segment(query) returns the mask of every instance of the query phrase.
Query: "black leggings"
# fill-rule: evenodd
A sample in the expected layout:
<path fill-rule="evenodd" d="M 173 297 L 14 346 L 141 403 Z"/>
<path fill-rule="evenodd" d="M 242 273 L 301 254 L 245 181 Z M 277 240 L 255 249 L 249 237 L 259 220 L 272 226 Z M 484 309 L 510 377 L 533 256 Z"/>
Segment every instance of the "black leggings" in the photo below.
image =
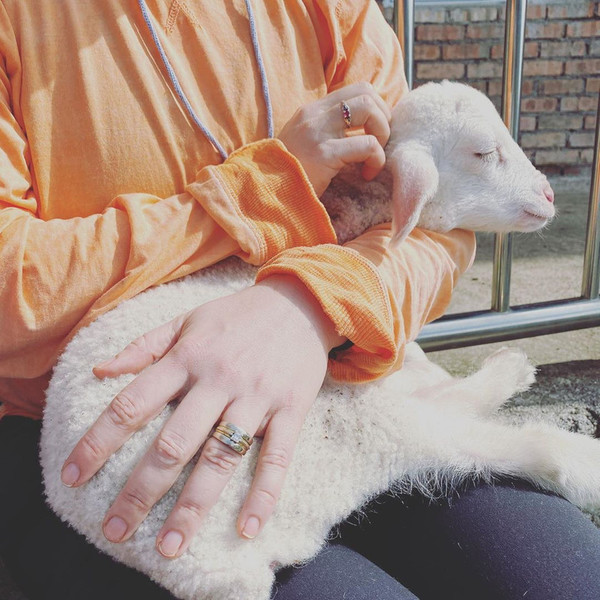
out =
<path fill-rule="evenodd" d="M 384 494 L 368 505 L 365 516 L 354 515 L 332 532 L 332 540 L 313 561 L 302 567 L 280 570 L 274 592 L 275 600 L 406 600 L 410 599 L 475 600 L 600 600 L 600 532 L 579 510 L 560 497 L 535 490 L 522 481 L 502 481 L 493 486 L 470 484 L 448 501 L 433 503 L 418 495 L 395 498 Z M 116 600 L 138 598 L 146 600 L 173 600 L 172 595 L 138 572 L 116 562 L 93 547 L 60 520 L 44 505 L 37 452 L 40 424 L 22 417 L 7 417 L 0 422 L 0 554 L 13 579 L 30 600 Z"/>

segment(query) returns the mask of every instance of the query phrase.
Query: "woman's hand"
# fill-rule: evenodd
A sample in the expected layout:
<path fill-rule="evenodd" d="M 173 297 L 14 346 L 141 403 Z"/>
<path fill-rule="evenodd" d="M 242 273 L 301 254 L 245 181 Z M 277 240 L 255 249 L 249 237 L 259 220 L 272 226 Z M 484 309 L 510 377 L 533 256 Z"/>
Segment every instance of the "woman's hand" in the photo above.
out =
<path fill-rule="evenodd" d="M 182 554 L 201 527 L 203 519 L 215 503 L 242 457 L 210 434 L 213 427 L 222 420 L 233 423 L 252 435 L 264 437 L 252 486 L 238 519 L 238 530 L 244 537 L 255 537 L 273 511 L 304 419 L 319 390 L 326 372 L 328 350 L 343 342 L 317 301 L 296 278 L 284 276 L 274 276 L 236 294 L 205 304 L 135 340 L 113 359 L 95 368 L 97 377 L 113 377 L 123 373 L 146 370 L 120 392 L 75 447 L 63 466 L 62 479 L 66 485 L 81 485 L 91 478 L 112 454 L 135 432 L 160 413 L 170 400 L 181 396 L 181 401 L 107 513 L 103 526 L 105 536 L 112 542 L 124 541 L 131 536 L 153 506 L 169 489 L 185 466 L 203 444 L 199 459 L 173 509 L 157 537 L 157 548 L 164 556 L 175 557 Z"/>
<path fill-rule="evenodd" d="M 346 165 L 352 163 L 364 162 L 362 174 L 365 179 L 369 180 L 375 177 L 385 165 L 385 157 L 384 148 L 390 135 L 389 123 L 391 118 L 390 109 L 369 83 L 363 82 L 346 86 L 326 96 L 299 109 L 282 129 L 278 136 L 285 146 L 301 163 L 316 193 L 320 197 L 336 174 Z M 351 112 L 353 128 L 364 128 L 364 134 L 348 136 L 341 108 L 341 102 L 346 102 Z"/>

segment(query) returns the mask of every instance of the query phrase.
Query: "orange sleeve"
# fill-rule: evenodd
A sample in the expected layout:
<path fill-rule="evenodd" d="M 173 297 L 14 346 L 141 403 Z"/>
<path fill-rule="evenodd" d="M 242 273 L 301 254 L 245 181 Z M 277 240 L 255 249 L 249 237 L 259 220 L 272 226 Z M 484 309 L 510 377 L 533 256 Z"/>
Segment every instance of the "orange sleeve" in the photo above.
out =
<path fill-rule="evenodd" d="M 353 343 L 331 353 L 329 368 L 333 376 L 339 379 L 358 382 L 376 379 L 402 364 L 405 343 L 415 339 L 424 324 L 442 315 L 449 303 L 452 290 L 459 275 L 467 269 L 474 257 L 475 239 L 473 233 L 457 230 L 444 235 L 416 229 L 398 249 L 387 248 L 392 233 L 389 224 L 373 228 L 345 246 L 323 245 L 316 247 L 285 250 L 261 268 L 258 275 L 259 281 L 270 275 L 282 273 L 297 276 L 315 296 L 336 327 L 337 332 Z M 388 104 L 392 107 L 407 90 L 400 46 L 394 33 L 384 20 L 376 4 L 368 0 L 345 0 L 336 2 L 321 0 L 311 4 L 311 14 L 321 40 L 321 50 L 329 91 L 357 81 L 370 81 Z"/>
<path fill-rule="evenodd" d="M 249 144 L 236 151 L 221 165 L 203 168 L 185 192 L 165 199 L 143 193 L 122 195 L 107 201 L 107 208 L 101 213 L 82 218 L 43 220 L 37 216 L 38 206 L 31 169 L 31 157 L 25 132 L 11 109 L 10 70 L 18 67 L 15 57 L 6 55 L 0 70 L 0 378 L 31 378 L 41 375 L 51 367 L 64 344 L 75 331 L 118 303 L 153 285 L 185 275 L 234 254 L 253 264 L 261 264 L 287 247 L 337 241 L 329 219 L 298 162 L 278 140 L 264 140 Z M 85 208 L 86 189 L 75 190 L 76 200 Z"/>

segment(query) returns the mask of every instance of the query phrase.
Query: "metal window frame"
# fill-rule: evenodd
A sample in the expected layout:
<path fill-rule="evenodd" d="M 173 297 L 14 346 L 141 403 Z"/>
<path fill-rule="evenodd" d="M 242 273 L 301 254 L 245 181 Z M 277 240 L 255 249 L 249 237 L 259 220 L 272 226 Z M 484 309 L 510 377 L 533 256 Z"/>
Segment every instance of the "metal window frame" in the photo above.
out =
<path fill-rule="evenodd" d="M 428 351 L 449 349 L 600 326 L 600 149 L 600 97 L 596 127 L 592 176 L 589 197 L 588 214 L 581 293 L 580 297 L 510 307 L 510 280 L 512 261 L 512 234 L 499 234 L 495 235 L 491 306 L 489 310 L 447 315 L 425 326 L 417 340 L 423 349 Z M 514 139 L 518 138 L 527 0 L 506 0 L 506 12 L 502 93 L 502 117 Z M 414 80 L 414 28 L 415 0 L 394 0 L 394 26 L 403 49 L 406 76 L 410 89 Z"/>

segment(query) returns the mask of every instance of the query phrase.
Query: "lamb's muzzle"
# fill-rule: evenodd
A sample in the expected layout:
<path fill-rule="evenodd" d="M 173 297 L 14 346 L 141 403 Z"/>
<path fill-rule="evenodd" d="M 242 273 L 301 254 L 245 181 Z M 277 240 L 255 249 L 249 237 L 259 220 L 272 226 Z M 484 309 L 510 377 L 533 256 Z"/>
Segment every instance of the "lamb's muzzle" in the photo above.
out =
<path fill-rule="evenodd" d="M 496 232 L 533 231 L 545 226 L 555 215 L 553 192 L 545 176 L 535 168 L 511 136 L 490 100 L 478 91 L 463 84 L 445 81 L 441 83 L 429 83 L 408 93 L 393 109 L 390 138 L 386 148 L 387 164 L 384 172 L 371 182 L 363 182 L 358 168 L 349 168 L 334 180 L 322 199 L 331 216 L 340 242 L 356 237 L 371 225 L 393 220 L 394 242 L 399 244 L 415 226 L 443 232 L 456 228 Z M 348 210 L 348 203 L 359 205 L 359 210 Z"/>

